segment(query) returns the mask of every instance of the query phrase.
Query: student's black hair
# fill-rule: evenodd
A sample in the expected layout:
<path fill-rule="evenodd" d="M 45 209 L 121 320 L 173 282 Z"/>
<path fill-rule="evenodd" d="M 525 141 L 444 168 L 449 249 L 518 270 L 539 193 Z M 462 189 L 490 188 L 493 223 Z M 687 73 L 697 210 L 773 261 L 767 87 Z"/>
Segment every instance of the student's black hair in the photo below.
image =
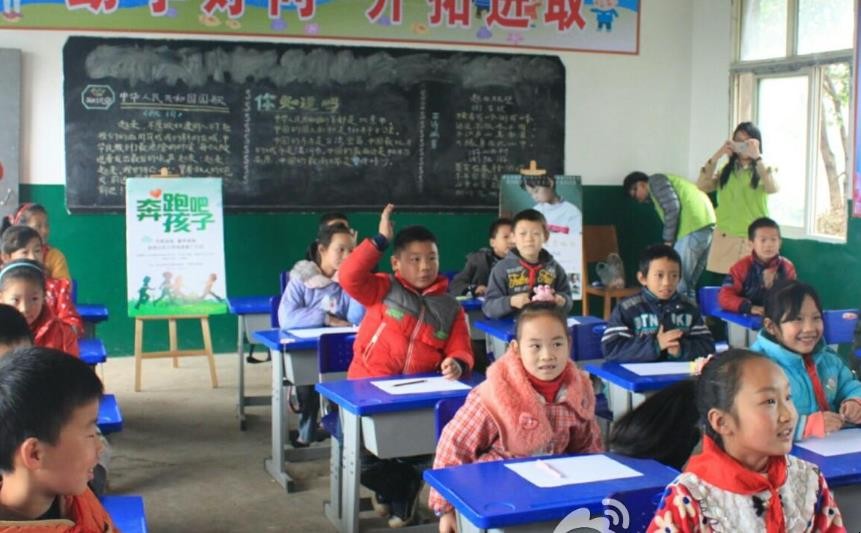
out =
<path fill-rule="evenodd" d="M 778 231 L 778 234 L 780 234 L 780 228 L 778 224 L 773 219 L 766 217 L 761 217 L 754 220 L 748 227 L 748 238 L 751 242 L 755 239 L 756 230 L 763 228 L 772 228 Z"/>
<path fill-rule="evenodd" d="M 320 227 L 318 231 L 316 240 L 314 242 L 314 256 L 313 261 L 319 265 L 320 261 L 319 246 L 326 248 L 331 244 L 334 236 L 340 234 L 346 234 L 352 238 L 352 231 L 345 225 L 339 223 Z"/>
<path fill-rule="evenodd" d="M 743 349 L 731 349 L 717 355 L 704 366 L 697 382 L 695 399 L 701 425 L 706 435 L 710 437 L 723 449 L 723 442 L 721 437 L 708 421 L 708 414 L 711 409 L 718 409 L 737 417 L 734 406 L 735 398 L 741 386 L 741 378 L 743 367 L 750 360 L 765 358 L 762 354 Z"/>
<path fill-rule="evenodd" d="M 526 209 L 517 213 L 512 220 L 512 228 L 516 227 L 519 222 L 523 221 L 527 221 L 541 223 L 545 232 L 545 237 L 548 233 L 547 220 L 542 213 L 534 209 Z"/>
<path fill-rule="evenodd" d="M 527 186 L 530 187 L 548 187 L 554 190 L 555 194 L 555 177 L 550 175 L 544 174 L 546 175 L 532 176 L 521 175 L 520 187 L 525 190 Z"/>
<path fill-rule="evenodd" d="M 437 244 L 436 236 L 426 227 L 419 225 L 413 225 L 404 228 L 396 233 L 393 242 L 393 255 L 397 255 L 410 244 L 414 242 L 430 242 Z"/>
<path fill-rule="evenodd" d="M 608 447 L 610 451 L 633 457 L 653 459 L 679 470 L 685 465 L 701 436 L 698 411 L 694 399 L 696 388 L 696 381 L 688 379 L 661 390 L 648 398 L 636 408 L 613 422 Z"/>
<path fill-rule="evenodd" d="M 15 308 L 9 305 L 4 304 L 0 304 L 0 345 L 11 346 L 29 341 L 32 345 L 33 339 L 31 331 L 24 316 Z"/>
<path fill-rule="evenodd" d="M 506 217 L 500 217 L 493 221 L 489 228 L 489 238 L 491 239 L 495 238 L 498 231 L 501 226 L 509 225 L 513 227 L 513 223 L 511 219 Z"/>
<path fill-rule="evenodd" d="M 637 183 L 642 182 L 648 182 L 649 176 L 641 171 L 633 171 L 626 176 L 623 181 L 623 191 L 626 196 L 630 196 L 632 190 Z"/>
<path fill-rule="evenodd" d="M 319 225 L 321 226 L 330 224 L 332 221 L 339 220 L 349 221 L 348 217 L 344 213 L 340 212 L 327 212 L 322 215 L 319 220 Z"/>
<path fill-rule="evenodd" d="M 766 293 L 764 304 L 764 318 L 768 319 L 776 325 L 792 320 L 799 316 L 803 302 L 806 296 L 810 296 L 814 302 L 819 312 L 823 312 L 821 301 L 815 289 L 810 285 L 797 280 L 788 280 L 784 279 L 776 281 L 772 287 Z"/>
<path fill-rule="evenodd" d="M 0 270 L 0 291 L 3 291 L 6 283 L 12 280 L 25 280 L 36 284 L 44 291 L 46 282 L 44 270 L 41 264 L 38 262 L 26 259 L 17 259 L 4 264 Z"/>
<path fill-rule="evenodd" d="M 568 332 L 567 317 L 563 310 L 554 302 L 543 301 L 531 302 L 522 307 L 517 317 L 516 324 L 516 339 L 520 339 L 522 325 L 530 320 L 540 316 L 548 316 L 558 321 L 566 332 Z"/>
<path fill-rule="evenodd" d="M 12 225 L 22 224 L 26 225 L 29 221 L 30 216 L 34 214 L 41 214 L 48 216 L 47 210 L 40 204 L 30 203 L 25 203 L 20 206 L 18 210 L 13 214 L 3 218 L 2 223 L 0 226 L 0 234 Z"/>
<path fill-rule="evenodd" d="M 12 472 L 14 468 L 14 456 L 16 451 L 25 440 L 32 437 L 52 445 L 56 444 L 63 428 L 70 420 L 75 410 L 100 398 L 103 392 L 103 386 L 96 374 L 81 360 L 58 350 L 40 347 L 16 349 L 0 360 L 0 471 Z"/>
<path fill-rule="evenodd" d="M 667 259 L 676 263 L 681 268 L 681 259 L 678 253 L 673 247 L 663 244 L 655 244 L 647 247 L 641 254 L 639 260 L 639 271 L 643 276 L 647 276 L 651 262 L 658 259 Z"/>
<path fill-rule="evenodd" d="M 740 132 L 747 134 L 752 139 L 756 139 L 759 143 L 759 149 L 761 153 L 763 149 L 761 131 L 751 122 L 741 122 L 736 128 L 733 133 L 733 137 Z M 738 153 L 732 152 L 728 162 L 721 171 L 719 179 L 719 187 L 723 188 L 726 184 L 732 171 L 735 167 L 738 159 Z M 752 169 L 750 186 L 754 189 L 758 188 L 760 180 L 755 164 Z"/>
<path fill-rule="evenodd" d="M 11 254 L 25 248 L 33 239 L 37 239 L 41 242 L 41 236 L 36 230 L 28 226 L 20 224 L 16 224 L 9 227 L 2 232 L 2 237 L 0 237 L 0 251 L 4 254 Z"/>

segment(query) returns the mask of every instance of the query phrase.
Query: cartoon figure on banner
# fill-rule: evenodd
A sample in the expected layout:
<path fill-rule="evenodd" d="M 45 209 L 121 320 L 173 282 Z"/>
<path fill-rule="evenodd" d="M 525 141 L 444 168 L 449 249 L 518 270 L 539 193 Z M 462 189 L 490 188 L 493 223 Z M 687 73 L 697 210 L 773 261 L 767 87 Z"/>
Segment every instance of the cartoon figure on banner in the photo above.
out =
<path fill-rule="evenodd" d="M 604 27 L 608 33 L 612 30 L 613 19 L 619 16 L 618 12 L 614 9 L 618 4 L 618 0 L 594 0 L 594 6 L 590 11 L 596 14 L 598 31 L 601 31 Z"/>
<path fill-rule="evenodd" d="M 182 275 L 178 275 L 173 277 L 170 289 L 173 302 L 174 301 L 184 301 L 188 299 L 184 291 L 184 281 Z"/>
<path fill-rule="evenodd" d="M 208 297 L 212 297 L 219 302 L 225 302 L 224 298 L 218 295 L 213 291 L 213 287 L 217 279 L 217 274 L 213 273 L 207 278 L 200 300 L 204 300 Z"/>
<path fill-rule="evenodd" d="M 163 272 L 163 280 L 159 287 L 160 291 L 160 295 L 153 301 L 153 305 L 157 304 L 162 301 L 165 301 L 165 303 L 171 303 L 174 299 L 172 295 L 171 288 L 171 282 L 173 275 L 171 272 Z"/>
<path fill-rule="evenodd" d="M 135 306 L 135 309 L 139 309 L 141 305 L 148 303 L 150 300 L 149 292 L 155 290 L 149 285 L 151 280 L 151 276 L 144 276 L 141 286 L 138 291 L 138 301 Z"/>

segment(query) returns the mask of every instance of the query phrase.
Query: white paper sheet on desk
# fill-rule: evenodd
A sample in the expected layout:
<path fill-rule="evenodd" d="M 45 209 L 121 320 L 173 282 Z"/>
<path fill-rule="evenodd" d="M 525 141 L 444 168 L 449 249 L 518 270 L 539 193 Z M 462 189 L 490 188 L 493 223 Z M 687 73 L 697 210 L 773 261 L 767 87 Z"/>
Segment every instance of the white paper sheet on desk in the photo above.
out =
<path fill-rule="evenodd" d="M 336 333 L 343 333 L 356 332 L 358 328 L 355 326 L 346 326 L 344 327 L 331 327 L 309 328 L 290 329 L 286 332 L 298 338 L 307 339 L 314 339 L 319 337 L 323 334 Z"/>
<path fill-rule="evenodd" d="M 651 363 L 637 363 L 621 364 L 622 367 L 632 372 L 641 376 L 669 375 L 680 374 L 690 374 L 691 370 L 690 362 L 653 362 Z"/>
<path fill-rule="evenodd" d="M 413 394 L 462 390 L 470 390 L 470 386 L 455 380 L 450 380 L 440 376 L 435 377 L 421 378 L 416 377 L 403 379 L 374 381 L 370 382 L 375 386 L 388 394 L 397 395 Z"/>
<path fill-rule="evenodd" d="M 587 455 L 583 456 L 542 460 L 554 470 L 558 471 L 562 477 L 558 477 L 539 465 L 539 461 L 530 461 L 508 464 L 504 465 L 534 485 L 543 488 L 556 487 L 625 478 L 637 477 L 643 474 L 613 459 L 603 455 Z"/>
<path fill-rule="evenodd" d="M 581 324 L 580 323 L 577 319 L 570 317 L 568 317 L 567 320 L 567 326 L 570 327 L 577 325 Z"/>
<path fill-rule="evenodd" d="M 801 442 L 796 443 L 796 446 L 806 449 L 819 455 L 828 457 L 832 456 L 843 455 L 861 452 L 861 429 L 857 428 L 855 429 L 846 429 L 832 433 L 824 438 L 814 438 Z"/>

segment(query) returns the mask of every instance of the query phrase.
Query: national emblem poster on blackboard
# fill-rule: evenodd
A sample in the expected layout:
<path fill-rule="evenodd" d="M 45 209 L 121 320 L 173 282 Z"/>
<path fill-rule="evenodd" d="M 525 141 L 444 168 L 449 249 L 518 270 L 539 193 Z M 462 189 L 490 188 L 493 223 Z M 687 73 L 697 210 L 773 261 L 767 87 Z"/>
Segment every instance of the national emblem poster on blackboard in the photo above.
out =
<path fill-rule="evenodd" d="M 533 175 L 516 174 L 502 176 L 499 188 L 500 192 L 500 216 L 512 217 L 522 210 L 531 208 L 543 213 L 548 223 L 549 237 L 544 247 L 566 271 L 572 288 L 572 298 L 577 300 L 582 298 L 582 185 L 580 176 L 572 176 L 541 174 L 536 165 L 532 163 Z M 529 168 L 523 170 L 530 173 Z"/>
<path fill-rule="evenodd" d="M 126 180 L 127 272 L 128 313 L 130 317 L 144 316 L 203 315 L 224 314 L 227 310 L 223 230 L 222 181 L 217 178 L 131 178 Z"/>

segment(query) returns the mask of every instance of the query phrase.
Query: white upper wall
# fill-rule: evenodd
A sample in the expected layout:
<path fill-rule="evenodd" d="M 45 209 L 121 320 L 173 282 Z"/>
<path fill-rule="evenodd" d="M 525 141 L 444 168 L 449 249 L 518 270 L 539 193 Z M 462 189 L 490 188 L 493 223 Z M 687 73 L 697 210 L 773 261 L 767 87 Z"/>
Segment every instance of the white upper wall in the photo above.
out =
<path fill-rule="evenodd" d="M 726 1 L 702 0 L 644 0 L 641 21 L 640 55 L 636 56 L 589 53 L 559 53 L 567 72 L 565 171 L 569 174 L 580 174 L 588 185 L 618 185 L 625 174 L 632 170 L 685 173 L 692 179 L 703 161 L 728 134 L 730 33 L 730 3 Z M 17 48 L 23 50 L 22 131 L 22 182 L 33 184 L 61 184 L 65 182 L 65 165 L 62 78 L 62 46 L 71 32 L 58 31 L 0 30 L 0 48 Z M 167 37 L 163 35 L 141 35 L 141 37 Z M 212 40 L 213 36 L 191 37 Z M 241 36 L 239 40 L 256 40 Z M 115 32 L 105 36 L 121 36 Z"/>

